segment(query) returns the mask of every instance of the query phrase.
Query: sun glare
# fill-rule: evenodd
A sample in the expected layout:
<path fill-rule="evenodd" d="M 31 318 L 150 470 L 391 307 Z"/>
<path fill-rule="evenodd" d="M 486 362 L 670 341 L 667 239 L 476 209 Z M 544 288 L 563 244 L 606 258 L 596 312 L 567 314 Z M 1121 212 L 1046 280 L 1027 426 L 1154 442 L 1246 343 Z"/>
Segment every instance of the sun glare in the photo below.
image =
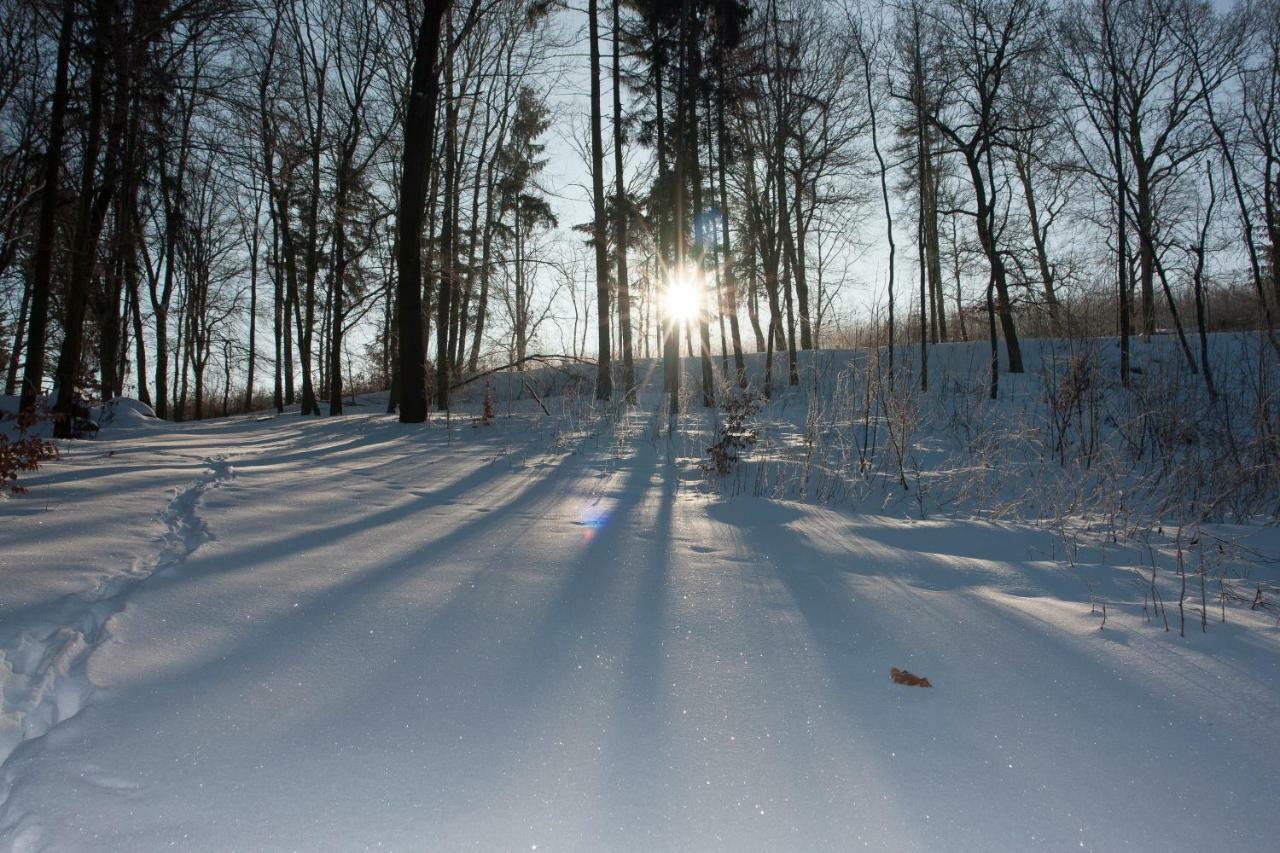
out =
<path fill-rule="evenodd" d="M 685 269 L 673 271 L 669 276 L 662 300 L 664 313 L 667 318 L 683 323 L 691 322 L 697 319 L 702 309 L 703 293 L 700 277 L 696 271 Z"/>

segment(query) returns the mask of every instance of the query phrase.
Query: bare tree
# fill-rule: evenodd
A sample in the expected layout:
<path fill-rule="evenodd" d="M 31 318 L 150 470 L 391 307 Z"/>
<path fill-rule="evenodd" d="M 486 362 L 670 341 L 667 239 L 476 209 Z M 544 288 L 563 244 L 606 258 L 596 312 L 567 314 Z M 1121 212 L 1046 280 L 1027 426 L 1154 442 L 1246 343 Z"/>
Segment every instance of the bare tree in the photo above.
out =
<path fill-rule="evenodd" d="M 995 179 L 996 150 L 1005 146 L 1015 112 L 1009 108 L 1011 76 L 1020 64 L 1033 61 L 1043 44 L 1037 23 L 1045 12 L 1038 0 L 949 0 L 929 10 L 937 29 L 938 49 L 948 61 L 938 100 L 930 105 L 928 119 L 963 160 L 969 175 L 975 207 L 973 215 L 990 272 L 989 288 L 994 291 L 994 307 L 1004 339 L 1010 372 L 1023 372 L 1022 356 L 1014 321 L 1004 247 L 999 244 L 1000 185 Z"/>

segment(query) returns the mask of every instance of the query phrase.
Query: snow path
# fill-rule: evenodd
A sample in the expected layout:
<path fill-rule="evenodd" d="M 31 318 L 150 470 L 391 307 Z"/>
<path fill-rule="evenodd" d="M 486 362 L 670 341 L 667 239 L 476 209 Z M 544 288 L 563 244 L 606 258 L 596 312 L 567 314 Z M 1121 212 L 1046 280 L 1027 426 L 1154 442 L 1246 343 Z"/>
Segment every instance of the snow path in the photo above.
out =
<path fill-rule="evenodd" d="M 95 614 L 66 685 L 93 692 L 77 713 L 17 749 L 3 768 L 8 795 L 0 809 L 0 850 L 437 850 L 640 851 L 773 850 L 1272 850 L 1279 835 L 1280 635 L 1265 622 L 1228 624 L 1180 642 L 1119 611 L 1099 633 L 1080 578 L 1045 561 L 1050 537 L 1036 530 L 969 522 L 912 522 L 746 499 L 723 503 L 703 497 L 675 457 L 695 449 L 669 445 L 641 418 L 616 434 L 570 440 L 541 421 L 504 420 L 492 429 L 407 429 L 383 417 L 201 424 L 114 442 L 129 461 L 115 477 L 162 455 L 207 459 L 208 470 L 169 502 L 161 545 L 143 571 L 119 574 L 109 595 L 83 604 Z M 888 683 L 890 665 L 927 674 L 935 690 L 905 689 Z M 1119 598 L 1121 584 L 1099 573 L 1094 586 Z M 70 549 L 91 547 L 64 528 Z"/>
<path fill-rule="evenodd" d="M 94 687 L 84 670 L 90 655 L 109 638 L 108 621 L 125 607 L 128 597 L 148 578 L 177 569 L 209 537 L 196 508 L 204 493 L 235 474 L 224 459 L 204 459 L 209 472 L 178 492 L 157 515 L 164 528 L 154 556 L 100 577 L 94 589 L 84 594 L 67 594 L 23 625 L 17 619 L 7 622 L 0 651 L 0 812 L 7 797 L 9 785 L 3 764 L 21 744 L 41 737 L 53 727 L 76 716 L 92 693 Z"/>

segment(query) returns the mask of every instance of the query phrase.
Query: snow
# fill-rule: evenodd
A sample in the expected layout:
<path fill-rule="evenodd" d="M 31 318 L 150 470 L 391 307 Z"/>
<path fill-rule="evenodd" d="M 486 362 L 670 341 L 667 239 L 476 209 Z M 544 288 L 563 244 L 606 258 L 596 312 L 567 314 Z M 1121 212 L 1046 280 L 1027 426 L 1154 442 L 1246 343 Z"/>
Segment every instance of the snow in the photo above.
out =
<path fill-rule="evenodd" d="M 117 428 L 144 425 L 156 418 L 156 414 L 150 405 L 130 398 L 116 397 L 93 408 L 93 418 L 101 425 L 109 425 Z"/>
<path fill-rule="evenodd" d="M 706 442 L 693 415 L 672 439 L 651 395 L 641 408 L 601 418 L 570 393 L 549 401 L 553 417 L 508 393 L 492 427 L 461 417 L 417 427 L 397 424 L 376 397 L 343 419 L 252 416 L 178 425 L 152 420 L 138 406 L 119 405 L 97 440 L 70 444 L 59 462 L 26 479 L 30 494 L 0 501 L 0 850 L 489 850 L 587 851 L 844 850 L 1273 850 L 1280 833 L 1280 635 L 1274 615 L 1231 605 L 1222 624 L 1211 592 L 1207 634 L 1189 617 L 1186 638 L 1144 619 L 1140 547 L 1082 538 L 1068 550 L 1060 530 L 1026 521 L 916 515 L 909 501 L 875 509 L 735 495 L 702 480 L 693 463 Z M 1218 528 L 1264 553 L 1280 550 L 1274 527 Z M 893 665 L 930 678 L 931 690 L 891 684 Z M 1093 603 L 1109 603 L 1105 629 Z M 1175 621 L 1176 592 L 1164 590 Z"/>

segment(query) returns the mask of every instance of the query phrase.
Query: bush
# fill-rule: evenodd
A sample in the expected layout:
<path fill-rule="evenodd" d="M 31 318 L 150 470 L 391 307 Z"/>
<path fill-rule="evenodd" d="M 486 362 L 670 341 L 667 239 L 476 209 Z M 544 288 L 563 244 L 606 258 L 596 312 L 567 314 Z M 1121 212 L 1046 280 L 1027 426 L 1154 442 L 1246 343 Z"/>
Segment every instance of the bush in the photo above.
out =
<path fill-rule="evenodd" d="M 756 431 L 747 425 L 747 420 L 759 411 L 760 401 L 753 392 L 747 391 L 739 395 L 724 398 L 723 406 L 725 419 L 718 429 L 715 442 L 705 450 L 710 458 L 699 465 L 707 475 L 713 472 L 718 475 L 728 474 L 742 453 L 755 445 L 757 438 Z"/>
<path fill-rule="evenodd" d="M 17 482 L 19 474 L 38 470 L 41 462 L 56 459 L 58 455 L 57 449 L 53 442 L 36 436 L 27 435 L 27 430 L 36 424 L 38 417 L 32 413 L 22 413 L 16 416 L 3 415 L 4 419 L 12 418 L 16 421 L 19 431 L 19 437 L 11 440 L 7 433 L 0 431 L 0 492 L 7 490 L 13 494 L 22 494 L 28 490 Z"/>

